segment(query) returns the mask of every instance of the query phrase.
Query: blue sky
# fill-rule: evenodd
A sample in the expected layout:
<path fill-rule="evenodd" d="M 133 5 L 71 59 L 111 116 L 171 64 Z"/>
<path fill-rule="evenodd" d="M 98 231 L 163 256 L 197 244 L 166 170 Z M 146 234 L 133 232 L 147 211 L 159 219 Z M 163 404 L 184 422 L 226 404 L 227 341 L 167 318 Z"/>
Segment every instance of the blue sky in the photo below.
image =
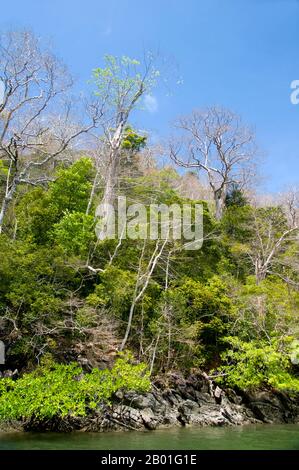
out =
<path fill-rule="evenodd" d="M 183 81 L 182 85 L 172 87 L 172 94 L 167 94 L 164 86 L 155 91 L 156 100 L 149 100 L 148 111 L 138 115 L 138 127 L 147 129 L 160 139 L 168 135 L 171 121 L 177 116 L 207 105 L 223 105 L 241 114 L 244 120 L 254 126 L 259 144 L 265 154 L 263 190 L 272 191 L 282 190 L 286 185 L 299 183 L 299 106 L 292 105 L 290 99 L 290 83 L 299 77 L 299 0 L 293 0 L 42 0 L 15 0 L 1 4 L 0 29 L 30 28 L 41 37 L 50 38 L 58 55 L 66 62 L 77 80 L 77 89 L 84 89 L 94 67 L 101 65 L 103 55 L 107 53 L 137 57 L 146 49 L 159 49 L 172 63 L 176 63 Z"/>

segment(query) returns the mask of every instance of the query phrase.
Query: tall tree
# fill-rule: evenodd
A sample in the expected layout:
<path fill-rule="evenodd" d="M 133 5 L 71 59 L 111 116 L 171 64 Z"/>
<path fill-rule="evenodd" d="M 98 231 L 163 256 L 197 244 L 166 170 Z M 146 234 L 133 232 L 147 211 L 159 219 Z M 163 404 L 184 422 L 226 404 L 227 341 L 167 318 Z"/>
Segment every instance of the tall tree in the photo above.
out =
<path fill-rule="evenodd" d="M 97 89 L 96 94 L 106 104 L 105 109 L 105 119 L 103 123 L 104 142 L 103 147 L 103 155 L 105 159 L 106 167 L 104 178 L 104 189 L 101 203 L 103 208 L 113 204 L 115 196 L 115 189 L 117 182 L 119 172 L 121 152 L 123 148 L 123 141 L 127 134 L 128 122 L 132 112 L 140 102 L 142 97 L 149 92 L 155 83 L 159 73 L 154 67 L 152 56 L 149 54 L 144 57 L 143 63 L 131 58 L 125 57 L 118 58 L 110 55 L 105 57 L 105 68 L 98 68 L 93 71 L 93 76 Z"/>
<path fill-rule="evenodd" d="M 181 118 L 176 122 L 175 127 L 181 131 L 181 137 L 176 141 L 170 143 L 170 155 L 174 162 L 180 166 L 187 168 L 196 168 L 205 172 L 214 197 L 216 219 L 221 219 L 225 205 L 225 200 L 229 187 L 234 183 L 242 188 L 247 184 L 254 174 L 255 167 L 254 163 L 256 152 L 253 133 L 248 127 L 243 125 L 239 116 L 228 110 L 221 108 L 212 107 L 202 111 L 195 111 L 189 116 Z"/>
<path fill-rule="evenodd" d="M 2 173 L 5 177 L 3 188 L 0 192 L 0 233 L 2 229 L 4 217 L 19 185 L 24 184 L 36 185 L 48 180 L 44 169 L 59 156 L 81 135 L 87 132 L 96 125 L 102 114 L 99 103 L 95 99 L 88 109 L 90 119 L 86 119 L 84 125 L 74 124 L 71 105 L 66 96 L 72 85 L 72 80 L 65 67 L 54 55 L 42 46 L 40 42 L 30 31 L 4 33 L 0 38 L 0 78 L 4 86 L 4 97 L 0 106 L 0 161 L 5 169 Z"/>

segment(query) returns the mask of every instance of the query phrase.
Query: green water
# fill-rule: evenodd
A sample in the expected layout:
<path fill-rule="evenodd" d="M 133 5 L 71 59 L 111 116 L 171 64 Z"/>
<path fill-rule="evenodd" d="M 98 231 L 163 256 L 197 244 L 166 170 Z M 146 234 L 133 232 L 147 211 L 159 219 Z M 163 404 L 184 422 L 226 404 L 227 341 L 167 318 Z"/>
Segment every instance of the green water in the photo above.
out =
<path fill-rule="evenodd" d="M 292 450 L 299 449 L 299 425 L 266 425 L 252 426 L 225 428 L 212 428 L 208 427 L 200 428 L 178 428 L 148 432 L 97 433 L 75 433 L 69 434 L 47 433 L 43 434 L 31 433 L 0 433 L 0 450 L 9 449 L 31 449 L 59 449 L 118 450 L 157 449 L 172 450 L 212 450 L 216 449 L 227 450 L 231 449 L 250 450 L 259 450 L 277 449 Z"/>

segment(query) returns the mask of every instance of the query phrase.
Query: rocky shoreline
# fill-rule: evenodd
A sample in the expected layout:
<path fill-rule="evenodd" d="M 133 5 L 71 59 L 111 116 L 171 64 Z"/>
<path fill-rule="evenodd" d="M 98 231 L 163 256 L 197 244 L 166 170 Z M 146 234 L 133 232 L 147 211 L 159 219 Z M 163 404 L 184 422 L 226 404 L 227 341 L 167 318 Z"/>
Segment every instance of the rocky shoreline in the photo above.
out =
<path fill-rule="evenodd" d="M 239 392 L 229 389 L 222 389 L 218 386 L 203 373 L 198 373 L 186 378 L 178 374 L 167 375 L 167 383 L 157 380 L 153 384 L 152 390 L 145 394 L 138 394 L 134 392 L 117 393 L 111 406 L 102 407 L 84 417 L 69 417 L 61 419 L 57 418 L 47 421 L 31 420 L 23 423 L 19 422 L 7 423 L 0 425 L 0 431 L 46 431 L 69 432 L 76 431 L 95 432 L 141 430 L 152 430 L 170 427 L 195 425 L 202 426 L 225 426 L 268 423 L 268 424 L 291 423 L 299 423 L 299 396 L 290 396 L 282 392 L 261 390 L 253 392 Z"/>

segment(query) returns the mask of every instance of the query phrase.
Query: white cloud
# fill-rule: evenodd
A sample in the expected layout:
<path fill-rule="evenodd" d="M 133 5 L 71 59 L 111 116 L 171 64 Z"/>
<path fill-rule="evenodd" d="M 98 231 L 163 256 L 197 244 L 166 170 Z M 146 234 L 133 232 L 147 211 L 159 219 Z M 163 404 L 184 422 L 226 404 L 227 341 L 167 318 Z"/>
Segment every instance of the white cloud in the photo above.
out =
<path fill-rule="evenodd" d="M 144 98 L 144 100 L 145 108 L 148 112 L 153 113 L 157 112 L 158 108 L 158 101 L 156 97 L 152 95 L 146 94 Z"/>

